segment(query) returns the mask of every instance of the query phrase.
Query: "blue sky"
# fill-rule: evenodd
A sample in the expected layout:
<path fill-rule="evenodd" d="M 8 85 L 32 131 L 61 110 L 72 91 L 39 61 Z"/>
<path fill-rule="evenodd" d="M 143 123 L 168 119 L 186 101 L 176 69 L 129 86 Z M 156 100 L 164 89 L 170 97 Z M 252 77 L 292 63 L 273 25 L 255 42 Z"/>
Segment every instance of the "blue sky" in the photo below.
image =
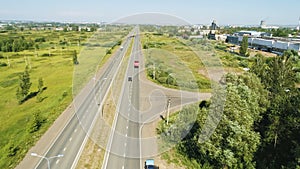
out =
<path fill-rule="evenodd" d="M 79 1 L 71 0 L 2 0 L 0 8 L 0 20 L 22 20 L 45 21 L 60 21 L 67 22 L 71 21 L 80 22 L 98 22 L 102 21 L 111 22 L 123 17 L 146 12 L 162 13 L 180 17 L 193 24 L 209 24 L 214 18 L 220 24 L 224 25 L 229 24 L 235 24 L 258 25 L 261 19 L 265 19 L 268 24 L 277 24 L 284 25 L 291 24 L 296 25 L 300 16 L 300 0 L 204 0 L 149 0 L 145 1 L 141 0 L 104 0 L 77 0 Z"/>

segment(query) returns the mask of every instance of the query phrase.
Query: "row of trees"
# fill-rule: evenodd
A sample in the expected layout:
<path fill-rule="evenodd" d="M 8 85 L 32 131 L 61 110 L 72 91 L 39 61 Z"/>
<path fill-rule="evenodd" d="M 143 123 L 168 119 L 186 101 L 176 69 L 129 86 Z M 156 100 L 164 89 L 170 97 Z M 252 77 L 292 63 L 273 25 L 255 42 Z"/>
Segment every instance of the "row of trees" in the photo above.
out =
<path fill-rule="evenodd" d="M 278 168 L 282 167 L 291 168 L 299 167 L 300 153 L 300 114 L 299 110 L 300 100 L 300 96 L 299 89 L 295 87 L 296 75 L 292 65 L 295 59 L 300 59 L 291 51 L 286 51 L 282 57 L 277 57 L 271 60 L 268 60 L 262 56 L 258 56 L 256 61 L 253 66 L 252 72 L 258 76 L 266 89 L 269 91 L 268 98 L 270 103 L 263 117 L 263 119 L 258 126 L 258 130 L 261 135 L 262 143 L 256 155 L 258 167 Z"/>
<path fill-rule="evenodd" d="M 17 52 L 30 49 L 31 48 L 34 46 L 34 42 L 31 40 L 27 40 L 23 38 L 18 38 L 16 39 L 6 39 L 0 40 L 0 51 L 7 52 Z"/>
<path fill-rule="evenodd" d="M 295 86 L 295 74 L 292 61 L 299 56 L 294 56 L 292 52 L 288 51 L 281 57 L 272 58 L 267 59 L 260 55 L 257 56 L 255 62 L 251 68 L 251 72 L 240 75 L 227 74 L 225 78 L 226 84 L 226 98 L 225 105 L 222 117 L 216 129 L 207 141 L 199 142 L 199 138 L 202 138 L 205 124 L 210 112 L 216 108 L 213 103 L 222 96 L 222 92 L 218 91 L 211 97 L 211 106 L 201 106 L 200 110 L 195 107 L 190 108 L 179 113 L 176 117 L 178 123 L 171 123 L 171 127 L 160 129 L 160 133 L 166 132 L 170 133 L 168 137 L 161 137 L 167 142 L 171 142 L 174 134 L 181 136 L 186 132 L 186 123 L 191 123 L 192 128 L 185 138 L 176 146 L 176 150 L 191 161 L 197 161 L 198 167 L 215 168 L 268 168 L 272 169 L 281 168 L 295 168 L 299 167 L 300 153 L 300 106 L 300 92 Z M 197 116 L 195 122 L 187 119 L 193 119 L 193 115 L 195 111 L 200 111 Z"/>
<path fill-rule="evenodd" d="M 252 27 L 243 27 L 231 28 L 227 27 L 229 28 L 219 29 L 220 33 L 225 34 L 232 34 L 239 31 L 246 30 L 253 31 L 253 30 L 257 31 L 270 33 L 275 37 L 288 37 L 290 33 L 290 35 L 298 35 L 300 33 L 299 30 L 291 29 L 292 28 L 287 28 L 269 29 L 265 29 L 257 27 L 258 28 Z"/>

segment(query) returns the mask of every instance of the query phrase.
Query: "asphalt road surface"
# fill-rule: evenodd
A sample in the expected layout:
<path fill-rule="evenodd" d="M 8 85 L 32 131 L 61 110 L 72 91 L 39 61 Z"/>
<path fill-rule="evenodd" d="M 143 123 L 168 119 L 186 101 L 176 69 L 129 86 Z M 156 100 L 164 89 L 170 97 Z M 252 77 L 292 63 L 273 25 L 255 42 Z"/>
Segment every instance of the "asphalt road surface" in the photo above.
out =
<path fill-rule="evenodd" d="M 139 68 L 134 66 L 134 61 L 139 61 L 141 55 L 140 40 L 138 28 L 136 29 L 133 46 L 128 64 L 127 70 L 124 79 L 121 96 L 119 102 L 117 109 L 117 113 L 116 118 L 113 125 L 113 131 L 110 136 L 107 148 L 107 153 L 104 160 L 103 167 L 101 168 L 110 169 L 141 169 L 140 156 L 140 139 L 139 130 L 140 126 L 139 101 Z M 132 78 L 132 80 L 128 80 L 128 76 Z"/>
<path fill-rule="evenodd" d="M 87 136 L 94 123 L 99 115 L 100 110 L 105 96 L 117 72 L 123 58 L 127 50 L 130 43 L 130 38 L 127 38 L 123 45 L 123 50 L 118 50 L 114 58 L 114 59 L 102 75 L 102 76 L 93 78 L 94 84 L 90 89 L 82 92 L 88 92 L 85 98 L 81 98 L 79 99 L 75 115 L 73 116 L 53 143 L 44 156 L 51 159 L 48 160 L 52 169 L 61 169 L 74 168 L 76 165 L 79 158 Z M 47 168 L 48 163 L 47 159 L 41 159 L 35 168 L 39 169 L 43 169 Z M 59 154 L 63 154 L 64 156 L 59 158 L 53 157 Z"/>

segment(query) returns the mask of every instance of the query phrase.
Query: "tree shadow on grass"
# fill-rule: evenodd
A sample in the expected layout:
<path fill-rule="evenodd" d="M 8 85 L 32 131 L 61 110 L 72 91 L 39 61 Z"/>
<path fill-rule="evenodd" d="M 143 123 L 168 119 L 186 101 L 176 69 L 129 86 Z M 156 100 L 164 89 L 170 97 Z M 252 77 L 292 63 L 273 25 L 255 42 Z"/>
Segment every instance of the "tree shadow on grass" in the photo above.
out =
<path fill-rule="evenodd" d="M 31 93 L 27 95 L 21 102 L 21 104 L 32 98 L 37 96 L 40 92 L 39 91 L 34 91 L 36 92 L 29 92 Z M 43 87 L 43 88 L 41 92 L 43 92 L 45 90 L 47 90 L 47 87 Z M 43 100 L 47 98 L 47 97 L 43 98 L 41 99 Z"/>

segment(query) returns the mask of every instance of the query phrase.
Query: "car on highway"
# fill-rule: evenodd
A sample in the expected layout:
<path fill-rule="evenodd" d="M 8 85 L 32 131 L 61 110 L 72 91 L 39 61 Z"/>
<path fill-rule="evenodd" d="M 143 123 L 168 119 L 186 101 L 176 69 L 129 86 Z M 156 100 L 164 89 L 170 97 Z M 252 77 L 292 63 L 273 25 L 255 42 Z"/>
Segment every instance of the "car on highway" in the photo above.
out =
<path fill-rule="evenodd" d="M 139 68 L 139 61 L 134 61 L 134 68 Z"/>
<path fill-rule="evenodd" d="M 130 75 L 128 78 L 128 81 L 132 81 L 132 77 Z"/>
<path fill-rule="evenodd" d="M 144 168 L 147 169 L 154 169 L 155 165 L 154 167 L 154 159 L 148 159 L 145 161 L 145 165 Z"/>

